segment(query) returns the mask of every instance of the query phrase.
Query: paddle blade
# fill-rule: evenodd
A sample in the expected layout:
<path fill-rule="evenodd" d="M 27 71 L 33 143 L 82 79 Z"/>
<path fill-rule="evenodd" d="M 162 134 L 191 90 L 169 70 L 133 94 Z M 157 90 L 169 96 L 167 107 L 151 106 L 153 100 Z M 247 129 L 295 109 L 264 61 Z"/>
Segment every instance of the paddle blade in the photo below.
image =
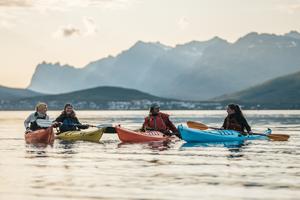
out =
<path fill-rule="evenodd" d="M 39 126 L 43 128 L 47 128 L 52 126 L 53 124 L 53 122 L 49 120 L 41 119 L 37 119 L 36 121 L 38 125 Z"/>
<path fill-rule="evenodd" d="M 207 130 L 209 127 L 206 125 L 198 122 L 188 121 L 187 124 L 188 127 L 191 128 L 202 130 Z"/>
<path fill-rule="evenodd" d="M 290 136 L 289 135 L 281 134 L 271 134 L 266 136 L 268 137 L 268 138 L 274 141 L 287 141 L 288 140 Z"/>
<path fill-rule="evenodd" d="M 112 127 L 114 125 L 110 124 L 101 124 L 94 127 L 101 129 L 100 128 Z"/>
<path fill-rule="evenodd" d="M 115 127 L 105 127 L 104 130 L 105 128 L 104 133 L 116 133 Z"/>

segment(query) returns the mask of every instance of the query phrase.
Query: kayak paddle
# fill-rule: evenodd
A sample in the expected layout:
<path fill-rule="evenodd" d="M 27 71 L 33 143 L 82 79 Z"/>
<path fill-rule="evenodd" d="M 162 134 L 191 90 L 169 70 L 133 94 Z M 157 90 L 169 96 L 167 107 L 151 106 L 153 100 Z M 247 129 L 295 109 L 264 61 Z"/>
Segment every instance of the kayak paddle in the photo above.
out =
<path fill-rule="evenodd" d="M 269 134 L 254 133 L 250 133 L 250 134 L 257 135 L 267 136 L 270 139 L 276 141 L 286 141 L 288 140 L 290 136 L 285 134 L 271 134 L 267 135 Z M 212 127 L 210 127 L 202 123 L 198 122 L 188 121 L 187 124 L 189 128 L 192 128 L 202 130 L 212 129 L 217 130 L 221 130 L 223 129 Z"/>
<path fill-rule="evenodd" d="M 49 127 L 50 127 L 55 123 L 50 120 L 41 119 L 37 119 L 36 121 L 38 125 L 39 126 L 44 128 Z M 114 125 L 110 124 L 105 124 L 95 125 L 85 124 L 88 125 L 90 127 L 94 127 L 99 129 L 102 128 L 112 127 Z M 78 126 L 83 124 L 74 124 L 74 126 Z"/>
<path fill-rule="evenodd" d="M 103 128 L 104 129 L 104 133 L 116 133 L 116 131 L 112 124 L 105 124 L 95 125 L 97 126 L 88 124 L 86 124 L 90 127 L 94 127 L 99 129 Z"/>
<path fill-rule="evenodd" d="M 39 126 L 43 128 L 51 127 L 54 123 L 52 121 L 44 119 L 37 119 L 36 121 L 38 125 Z"/>

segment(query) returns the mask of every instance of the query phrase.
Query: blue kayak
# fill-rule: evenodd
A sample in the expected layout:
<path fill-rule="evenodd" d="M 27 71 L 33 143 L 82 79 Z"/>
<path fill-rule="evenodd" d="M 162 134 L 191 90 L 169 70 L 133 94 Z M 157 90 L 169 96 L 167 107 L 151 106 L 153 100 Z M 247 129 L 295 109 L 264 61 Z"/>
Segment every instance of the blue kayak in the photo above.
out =
<path fill-rule="evenodd" d="M 237 131 L 231 130 L 202 130 L 190 128 L 186 127 L 182 125 L 178 125 L 178 130 L 181 135 L 182 139 L 186 141 L 187 142 L 226 142 L 235 141 L 256 140 L 268 140 L 268 137 L 263 135 L 251 135 L 253 134 L 244 135 Z M 261 133 L 266 135 L 271 134 L 271 130 L 269 129 L 263 133 Z"/>

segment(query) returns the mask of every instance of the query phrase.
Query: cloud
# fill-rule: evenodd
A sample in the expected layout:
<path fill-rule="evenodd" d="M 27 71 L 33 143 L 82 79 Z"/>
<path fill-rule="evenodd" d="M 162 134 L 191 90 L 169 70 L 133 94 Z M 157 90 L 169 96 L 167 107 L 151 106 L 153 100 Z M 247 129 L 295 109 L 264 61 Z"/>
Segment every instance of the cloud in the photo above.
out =
<path fill-rule="evenodd" d="M 62 38 L 65 37 L 65 38 L 69 37 L 80 36 L 81 34 L 81 30 L 77 28 L 72 25 L 66 25 L 68 26 L 61 27 L 54 33 L 54 37 L 58 38 Z"/>
<path fill-rule="evenodd" d="M 291 13 L 293 13 L 300 12 L 300 3 L 298 4 L 294 4 L 289 6 L 289 9 Z"/>
<path fill-rule="evenodd" d="M 185 29 L 189 26 L 190 22 L 189 21 L 186 17 L 181 17 L 178 21 L 178 25 L 180 29 L 184 30 Z"/>
<path fill-rule="evenodd" d="M 121 9 L 125 8 L 129 5 L 138 0 L 0 0 L 0 7 L 33 7 L 44 10 L 64 10 L 64 8 L 85 7 L 98 7 L 106 9 Z"/>
<path fill-rule="evenodd" d="M 300 0 L 294 0 L 292 1 L 287 1 L 286 3 L 282 3 L 282 2 L 276 6 L 276 9 L 282 12 L 284 12 L 290 14 L 294 14 L 300 12 Z"/>
<path fill-rule="evenodd" d="M 98 32 L 98 28 L 97 27 L 94 19 L 90 17 L 84 17 L 83 19 L 83 23 L 86 29 L 85 34 L 86 36 L 91 35 L 93 35 L 97 33 Z"/>
<path fill-rule="evenodd" d="M 4 20 L 0 20 L 0 27 L 7 28 L 5 29 L 9 29 L 15 26 L 13 25 L 15 24 L 13 24 L 8 21 Z"/>
<path fill-rule="evenodd" d="M 33 0 L 0 0 L 0 7 L 29 7 L 33 5 Z"/>
<path fill-rule="evenodd" d="M 18 24 L 24 23 L 24 20 L 22 18 L 18 18 L 17 16 L 12 14 L 8 12 L 0 12 L 0 28 L 2 28 L 9 29 L 14 27 Z"/>
<path fill-rule="evenodd" d="M 60 27 L 57 31 L 54 32 L 53 36 L 56 38 L 66 38 L 82 36 L 83 37 L 87 37 L 93 35 L 95 35 L 98 31 L 95 21 L 92 17 L 83 17 L 82 21 L 83 25 L 83 28 L 76 27 L 73 25 L 68 25 Z"/>

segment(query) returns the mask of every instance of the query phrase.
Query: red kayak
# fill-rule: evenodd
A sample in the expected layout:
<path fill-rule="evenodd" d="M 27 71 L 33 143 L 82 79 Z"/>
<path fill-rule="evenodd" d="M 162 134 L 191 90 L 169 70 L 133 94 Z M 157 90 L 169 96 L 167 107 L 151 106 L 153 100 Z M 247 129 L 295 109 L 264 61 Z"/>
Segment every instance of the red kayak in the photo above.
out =
<path fill-rule="evenodd" d="M 54 132 L 52 127 L 50 127 L 46 129 L 42 129 L 38 130 L 25 134 L 25 139 L 26 143 L 31 144 L 53 144 L 54 140 Z"/>
<path fill-rule="evenodd" d="M 155 131 L 149 131 L 143 132 L 139 131 L 135 131 L 123 128 L 122 128 L 119 126 L 115 127 L 115 128 L 119 138 L 122 142 L 130 142 L 134 143 L 143 142 L 164 141 L 170 140 L 170 136 L 167 136 L 162 133 L 163 132 Z"/>

